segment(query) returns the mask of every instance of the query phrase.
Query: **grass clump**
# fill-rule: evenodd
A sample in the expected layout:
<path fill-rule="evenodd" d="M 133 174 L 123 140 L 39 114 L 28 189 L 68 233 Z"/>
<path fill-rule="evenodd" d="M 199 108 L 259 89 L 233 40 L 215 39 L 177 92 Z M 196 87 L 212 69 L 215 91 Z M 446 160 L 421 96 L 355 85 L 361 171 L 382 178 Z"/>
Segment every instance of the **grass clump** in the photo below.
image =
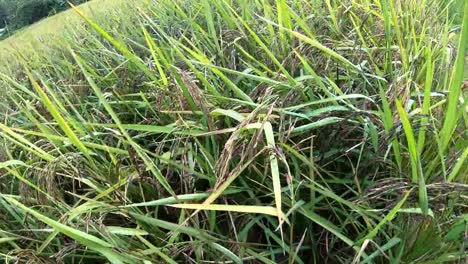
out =
<path fill-rule="evenodd" d="M 465 78 L 465 49 L 468 36 L 468 3 L 464 4 L 464 18 L 460 28 L 451 18 L 452 1 L 366 1 L 310 1 L 296 0 L 256 1 L 188 1 L 149 0 L 135 2 L 92 16 L 75 7 L 73 11 L 85 21 L 54 35 L 45 43 L 13 47 L 8 53 L 12 61 L 2 64 L 0 78 L 3 91 L 0 131 L 3 150 L 0 154 L 0 257 L 8 262 L 59 263 L 419 263 L 463 262 L 467 258 L 466 241 L 467 166 Z"/>

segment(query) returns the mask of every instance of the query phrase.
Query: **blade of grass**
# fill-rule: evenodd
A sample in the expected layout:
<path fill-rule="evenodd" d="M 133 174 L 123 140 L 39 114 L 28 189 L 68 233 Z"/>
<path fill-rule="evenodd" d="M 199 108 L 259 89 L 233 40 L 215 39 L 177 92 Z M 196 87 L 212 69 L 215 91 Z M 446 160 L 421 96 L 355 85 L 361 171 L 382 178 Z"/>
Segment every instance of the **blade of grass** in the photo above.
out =
<path fill-rule="evenodd" d="M 466 48 L 468 44 L 468 1 L 465 1 L 464 8 L 464 14 L 463 18 L 462 31 L 460 37 L 455 64 L 450 81 L 449 89 L 448 102 L 444 121 L 443 126 L 440 132 L 441 139 L 442 149 L 445 152 L 450 142 L 458 121 L 457 114 L 457 107 L 459 103 L 459 99 L 461 92 L 464 75 L 465 59 L 465 54 Z"/>
<path fill-rule="evenodd" d="M 265 122 L 264 127 L 264 131 L 268 148 L 270 148 L 270 161 L 271 173 L 273 185 L 273 190 L 275 199 L 277 218 L 278 216 L 279 226 L 281 226 L 284 220 L 283 218 L 283 214 L 281 206 L 282 206 L 282 197 L 281 184 L 279 168 L 278 161 L 275 151 L 274 151 L 276 147 L 274 135 L 273 128 L 270 122 Z"/>
<path fill-rule="evenodd" d="M 397 98 L 396 100 L 396 104 L 399 115 L 403 126 L 407 141 L 408 147 L 410 154 L 412 173 L 412 181 L 416 183 L 417 182 L 419 186 L 419 200 L 421 209 L 426 216 L 428 212 L 428 203 L 427 190 L 425 182 L 425 178 L 423 174 L 415 140 L 412 128 L 407 114 L 405 110 Z"/>
<path fill-rule="evenodd" d="M 238 205 L 234 205 L 212 204 L 206 204 L 208 205 L 200 204 L 173 204 L 166 206 L 184 209 L 204 210 L 223 211 L 237 212 L 241 213 L 264 214 L 269 215 L 276 216 L 278 215 L 276 207 L 264 206 L 260 206 Z"/>

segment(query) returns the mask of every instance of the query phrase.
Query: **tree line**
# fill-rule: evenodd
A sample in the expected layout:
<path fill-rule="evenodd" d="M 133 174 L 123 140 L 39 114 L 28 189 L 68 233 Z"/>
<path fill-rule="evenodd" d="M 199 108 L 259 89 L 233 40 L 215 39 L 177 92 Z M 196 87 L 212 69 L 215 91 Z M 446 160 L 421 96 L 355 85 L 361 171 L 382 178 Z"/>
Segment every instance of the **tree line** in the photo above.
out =
<path fill-rule="evenodd" d="M 81 4 L 90 0 L 17 0 L 0 0 L 0 29 L 7 27 L 9 34 L 21 28 L 29 25 L 43 18 L 54 14 L 69 8 L 68 2 L 75 4 Z"/>

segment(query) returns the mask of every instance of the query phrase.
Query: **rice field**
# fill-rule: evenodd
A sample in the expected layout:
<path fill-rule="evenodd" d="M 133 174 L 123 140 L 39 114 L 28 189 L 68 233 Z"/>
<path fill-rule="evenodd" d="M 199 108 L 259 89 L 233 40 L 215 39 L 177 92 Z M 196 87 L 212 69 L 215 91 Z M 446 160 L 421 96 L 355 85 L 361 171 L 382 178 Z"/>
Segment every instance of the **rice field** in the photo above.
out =
<path fill-rule="evenodd" d="M 468 2 L 444 0 L 240 0 L 150 0 L 140 1 L 95 0 L 37 23 L 0 43 L 0 260 L 9 263 L 324 263 L 466 263 L 468 259 L 468 136 L 467 76 Z"/>

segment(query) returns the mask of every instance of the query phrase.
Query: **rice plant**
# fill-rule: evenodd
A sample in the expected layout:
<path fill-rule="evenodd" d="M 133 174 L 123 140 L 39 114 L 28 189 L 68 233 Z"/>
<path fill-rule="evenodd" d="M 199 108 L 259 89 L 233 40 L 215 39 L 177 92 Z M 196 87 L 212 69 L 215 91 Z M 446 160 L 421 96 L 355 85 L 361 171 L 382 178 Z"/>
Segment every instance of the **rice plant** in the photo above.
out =
<path fill-rule="evenodd" d="M 467 238 L 468 165 L 466 79 L 465 65 L 468 36 L 468 1 L 411 0 L 285 0 L 255 1 L 211 0 L 193 1 L 175 0 L 113 1 L 107 8 L 96 1 L 76 7 L 57 16 L 74 18 L 72 23 L 43 34 L 26 32 L 28 44 L 6 40 L 0 65 L 0 259 L 8 263 L 438 263 L 465 263 L 468 257 Z M 58 21 L 51 18 L 32 27 L 46 27 Z"/>

